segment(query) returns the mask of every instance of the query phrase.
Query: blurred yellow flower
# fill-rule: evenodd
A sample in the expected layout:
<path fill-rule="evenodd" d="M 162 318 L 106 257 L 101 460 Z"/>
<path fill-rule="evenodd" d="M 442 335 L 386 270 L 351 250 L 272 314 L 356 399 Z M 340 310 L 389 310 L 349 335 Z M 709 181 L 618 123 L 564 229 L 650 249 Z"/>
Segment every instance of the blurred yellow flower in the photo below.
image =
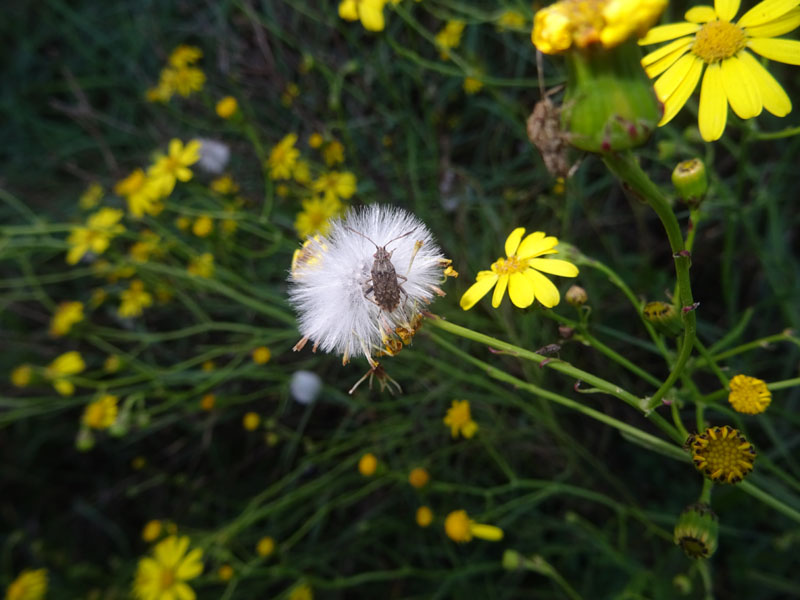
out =
<path fill-rule="evenodd" d="M 266 364 L 270 360 L 271 356 L 271 352 L 269 348 L 265 346 L 260 346 L 252 350 L 252 359 L 254 363 L 261 365 Z"/>
<path fill-rule="evenodd" d="M 315 149 L 321 147 L 324 141 L 323 137 L 320 133 L 316 132 L 310 135 L 309 138 L 308 143 L 310 147 Z"/>
<path fill-rule="evenodd" d="M 60 355 L 45 368 L 45 377 L 52 382 L 52 384 L 58 393 L 65 396 L 71 396 L 74 392 L 74 385 L 68 378 L 72 375 L 80 373 L 84 370 L 86 366 L 81 355 L 78 351 L 70 351 Z"/>
<path fill-rule="evenodd" d="M 228 173 L 212 180 L 210 184 L 210 188 L 217 193 L 225 195 L 235 194 L 240 190 L 238 185 Z"/>
<path fill-rule="evenodd" d="M 415 518 L 418 525 L 423 528 L 429 527 L 433 520 L 433 513 L 431 509 L 427 506 L 421 506 L 417 509 Z"/>
<path fill-rule="evenodd" d="M 193 234 L 198 237 L 207 237 L 213 230 L 213 220 L 208 215 L 202 215 L 195 220 L 191 230 Z"/>
<path fill-rule="evenodd" d="M 82 421 L 85 426 L 94 429 L 107 429 L 116 421 L 118 413 L 118 397 L 114 395 L 104 394 L 97 399 L 86 406 L 82 417 Z"/>
<path fill-rule="evenodd" d="M 313 592 L 310 586 L 306 584 L 301 584 L 294 587 L 291 591 L 289 596 L 289 600 L 313 600 Z"/>
<path fill-rule="evenodd" d="M 503 530 L 495 526 L 475 523 L 464 510 L 458 510 L 449 513 L 445 520 L 445 532 L 449 538 L 458 543 L 465 543 L 471 541 L 473 537 L 491 541 L 500 541 L 503 537 Z"/>
<path fill-rule="evenodd" d="M 521 13 L 513 9 L 506 9 L 501 13 L 496 22 L 496 26 L 499 31 L 519 29 L 524 29 L 527 25 L 527 18 Z"/>
<path fill-rule="evenodd" d="M 340 199 L 348 199 L 353 196 L 356 190 L 356 178 L 354 174 L 350 172 L 340 172 L 333 171 L 323 174 L 313 182 L 311 187 L 313 191 L 322 194 L 324 199 L 330 201 L 336 201 Z"/>
<path fill-rule="evenodd" d="M 5 596 L 6 600 L 42 600 L 46 595 L 48 588 L 48 584 L 47 569 L 30 570 L 26 569 L 21 572 L 11 583 L 7 589 Z"/>
<path fill-rule="evenodd" d="M 358 464 L 358 470 L 361 475 L 368 477 L 374 475 L 377 469 L 378 461 L 374 454 L 370 453 L 366 453 L 360 457 Z"/>
<path fill-rule="evenodd" d="M 117 312 L 120 317 L 127 318 L 139 316 L 143 313 L 143 309 L 151 306 L 153 302 L 152 295 L 144 289 L 144 283 L 139 279 L 131 281 L 128 289 L 121 292 L 120 296 L 121 302 Z"/>
<path fill-rule="evenodd" d="M 300 238 L 305 238 L 318 234 L 325 235 L 330 227 L 330 220 L 343 212 L 344 207 L 337 199 L 330 200 L 315 198 L 302 201 L 303 210 L 297 215 L 294 225 L 296 232 Z"/>
<path fill-rule="evenodd" d="M 76 301 L 61 302 L 52 317 L 50 323 L 49 334 L 54 337 L 59 337 L 67 334 L 71 329 L 73 325 L 84 319 L 84 306 L 82 302 Z"/>
<path fill-rule="evenodd" d="M 182 68 L 196 63 L 203 55 L 202 51 L 199 47 L 183 44 L 181 44 L 173 50 L 168 59 L 168 63 L 175 68 Z"/>
<path fill-rule="evenodd" d="M 462 21 L 458 20 L 452 20 L 447 22 L 445 26 L 436 34 L 435 39 L 437 46 L 440 50 L 440 57 L 444 60 L 449 59 L 449 50 L 458 47 L 461 42 L 461 38 L 466 24 Z"/>
<path fill-rule="evenodd" d="M 103 208 L 88 217 L 85 226 L 77 226 L 72 228 L 66 243 L 70 246 L 65 262 L 72 265 L 77 263 L 86 253 L 91 251 L 95 254 L 102 254 L 108 247 L 112 238 L 125 231 L 125 227 L 119 223 L 124 214 L 121 210 L 109 208 Z"/>
<path fill-rule="evenodd" d="M 191 275 L 204 278 L 209 278 L 213 277 L 215 269 L 214 258 L 213 254 L 209 253 L 204 253 L 192 259 L 187 267 L 187 272 Z"/>
<path fill-rule="evenodd" d="M 383 11 L 387 0 L 342 0 L 339 5 L 338 10 L 338 14 L 343 20 L 352 21 L 360 21 L 362 25 L 366 30 L 375 32 L 382 31 L 385 27 L 385 22 Z"/>
<path fill-rule="evenodd" d="M 269 169 L 269 177 L 274 180 L 288 179 L 292 176 L 292 171 L 299 156 L 299 150 L 294 147 L 297 140 L 297 134 L 291 133 L 285 136 L 282 140 L 271 149 L 266 165 Z"/>
<path fill-rule="evenodd" d="M 220 580 L 225 581 L 229 581 L 234 576 L 234 570 L 229 564 L 225 564 L 220 566 L 217 573 Z"/>
<path fill-rule="evenodd" d="M 153 549 L 153 557 L 144 557 L 139 561 L 133 587 L 134 596 L 139 600 L 194 600 L 195 592 L 186 582 L 200 575 L 203 570 L 202 549 L 196 548 L 188 552 L 190 542 L 188 536 L 178 537 L 173 535 L 158 543 Z"/>
<path fill-rule="evenodd" d="M 104 371 L 108 373 L 114 373 L 118 371 L 121 365 L 122 361 L 119 355 L 114 354 L 108 356 L 104 362 L 103 367 Z"/>
<path fill-rule="evenodd" d="M 148 176 L 154 181 L 162 197 L 172 193 L 177 180 L 187 183 L 192 177 L 192 171 L 188 168 L 199 160 L 202 143 L 198 140 L 191 140 L 185 146 L 180 139 L 172 139 L 169 144 L 167 155 L 158 155 L 155 162 L 148 170 Z"/>
<path fill-rule="evenodd" d="M 158 185 L 152 178 L 148 177 L 142 169 L 138 168 L 125 178 L 117 183 L 114 188 L 114 193 L 127 199 L 129 213 L 134 217 L 139 218 L 146 214 L 157 216 L 163 209 L 160 190 Z"/>
<path fill-rule="evenodd" d="M 740 374 L 733 377 L 729 383 L 730 391 L 728 399 L 735 411 L 745 414 L 759 414 L 765 411 L 771 403 L 772 395 L 765 381 L 757 378 Z"/>
<path fill-rule="evenodd" d="M 257 544 L 256 549 L 257 554 L 262 557 L 267 557 L 271 555 L 274 551 L 275 547 L 275 543 L 273 537 L 265 536 L 260 539 Z"/>
<path fill-rule="evenodd" d="M 13 369 L 10 376 L 11 383 L 16 387 L 25 387 L 29 385 L 32 379 L 33 369 L 31 365 L 27 364 L 22 364 Z"/>
<path fill-rule="evenodd" d="M 469 76 L 464 79 L 463 88 L 466 93 L 470 95 L 478 93 L 482 89 L 484 84 L 481 80 L 474 77 Z"/>
<path fill-rule="evenodd" d="M 149 543 L 155 541 L 160 536 L 163 529 L 162 522 L 159 520 L 154 519 L 147 522 L 143 528 L 141 535 L 142 540 Z"/>
<path fill-rule="evenodd" d="M 322 153 L 324 162 L 330 167 L 340 163 L 344 162 L 344 147 L 340 141 L 333 139 L 324 146 Z"/>
<path fill-rule="evenodd" d="M 192 220 L 189 217 L 183 216 L 176 218 L 175 225 L 179 230 L 184 231 L 188 230 L 192 224 Z"/>
<path fill-rule="evenodd" d="M 218 116 L 224 119 L 230 119 L 238 110 L 238 101 L 232 96 L 226 96 L 217 102 L 215 109 Z"/>
<path fill-rule="evenodd" d="M 418 489 L 422 488 L 427 484 L 430 479 L 430 476 L 427 470 L 421 467 L 418 467 L 411 470 L 408 478 L 410 485 Z"/>
<path fill-rule="evenodd" d="M 216 402 L 216 396 L 211 393 L 207 393 L 202 397 L 201 402 L 201 409 L 207 412 L 211 411 L 214 407 Z"/>
<path fill-rule="evenodd" d="M 243 426 L 246 430 L 251 431 L 256 430 L 259 426 L 261 422 L 261 418 L 258 413 L 254 412 L 247 412 L 243 417 Z"/>
<path fill-rule="evenodd" d="M 471 418 L 470 404 L 468 400 L 453 400 L 451 406 L 448 410 L 442 422 L 451 428 L 451 437 L 456 438 L 459 434 L 468 439 L 474 436 L 478 429 L 478 424 Z"/>
<path fill-rule="evenodd" d="M 149 261 L 152 256 L 159 256 L 163 254 L 163 247 L 161 237 L 157 234 L 149 230 L 144 230 L 139 235 L 140 239 L 131 246 L 128 253 L 132 261 L 136 263 L 145 263 Z"/>
<path fill-rule="evenodd" d="M 540 272 L 566 277 L 576 277 L 579 271 L 576 266 L 564 260 L 539 258 L 543 255 L 556 254 L 557 238 L 538 232 L 531 233 L 523 239 L 525 228 L 516 228 L 507 238 L 505 244 L 506 258 L 500 258 L 492 264 L 490 271 L 480 271 L 477 275 L 477 281 L 465 292 L 460 301 L 463 310 L 469 310 L 495 286 L 491 304 L 495 309 L 500 305 L 507 289 L 512 303 L 519 308 L 529 307 L 537 298 L 544 307 L 551 308 L 560 302 L 560 293 L 553 283 Z"/>
<path fill-rule="evenodd" d="M 311 180 L 311 176 L 309 163 L 304 160 L 298 160 L 293 170 L 292 175 L 295 181 L 299 184 L 304 185 L 308 184 Z"/>
<path fill-rule="evenodd" d="M 281 96 L 281 101 L 284 106 L 289 107 L 291 106 L 296 98 L 299 97 L 300 91 L 298 86 L 295 82 L 291 82 L 287 84 L 286 88 Z"/>
<path fill-rule="evenodd" d="M 82 209 L 87 210 L 94 208 L 98 205 L 104 194 L 103 186 L 96 182 L 92 182 L 80 197 L 79 200 L 79 205 Z"/>
<path fill-rule="evenodd" d="M 187 97 L 193 93 L 202 89 L 207 78 L 201 69 L 194 67 L 183 67 L 175 69 L 167 68 L 162 71 L 159 86 L 177 93 L 183 97 Z"/>
<path fill-rule="evenodd" d="M 207 360 L 202 363 L 201 367 L 204 372 L 211 372 L 215 370 L 216 369 L 216 365 L 214 361 L 212 360 Z"/>

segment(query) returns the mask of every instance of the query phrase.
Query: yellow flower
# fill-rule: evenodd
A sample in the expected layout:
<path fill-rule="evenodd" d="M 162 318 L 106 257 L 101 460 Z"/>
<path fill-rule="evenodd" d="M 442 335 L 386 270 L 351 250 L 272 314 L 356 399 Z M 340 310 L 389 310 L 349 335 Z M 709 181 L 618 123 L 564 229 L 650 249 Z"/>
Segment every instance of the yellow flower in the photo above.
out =
<path fill-rule="evenodd" d="M 155 103 L 164 103 L 168 102 L 174 93 L 172 88 L 164 79 L 162 73 L 162 78 L 157 86 L 150 88 L 146 91 L 145 97 L 148 102 Z"/>
<path fill-rule="evenodd" d="M 209 412 L 214 408 L 216 401 L 216 397 L 213 393 L 208 393 L 203 396 L 201 400 L 201 404 L 200 405 L 202 410 Z"/>
<path fill-rule="evenodd" d="M 385 27 L 385 22 L 383 10 L 387 0 L 342 0 L 339 5 L 338 10 L 339 15 L 343 20 L 352 21 L 360 21 L 362 25 L 366 30 L 375 32 L 382 31 Z"/>
<path fill-rule="evenodd" d="M 119 355 L 114 354 L 108 356 L 104 362 L 103 367 L 104 371 L 108 373 L 114 373 L 118 371 L 121 366 L 122 361 Z"/>
<path fill-rule="evenodd" d="M 105 394 L 85 407 L 82 419 L 83 424 L 87 427 L 94 429 L 107 429 L 116 421 L 118 413 L 118 397 L 110 394 Z"/>
<path fill-rule="evenodd" d="M 147 522 L 144 527 L 141 534 L 142 540 L 149 543 L 155 541 L 161 534 L 163 528 L 161 520 L 155 520 L 155 519 Z"/>
<path fill-rule="evenodd" d="M 378 461 L 374 454 L 370 453 L 366 453 L 360 457 L 358 464 L 358 470 L 360 474 L 366 477 L 374 475 L 377 469 Z"/>
<path fill-rule="evenodd" d="M 306 584 L 301 584 L 294 587 L 290 593 L 289 600 L 313 600 L 313 592 L 310 586 Z"/>
<path fill-rule="evenodd" d="M 274 180 L 287 179 L 291 177 L 292 171 L 299 156 L 299 150 L 294 147 L 297 140 L 297 134 L 291 133 L 285 136 L 280 142 L 271 149 L 266 165 L 269 169 L 269 177 Z"/>
<path fill-rule="evenodd" d="M 218 116 L 224 119 L 228 119 L 234 115 L 238 109 L 238 101 L 232 96 L 226 96 L 217 102 L 215 109 Z"/>
<path fill-rule="evenodd" d="M 181 44 L 175 48 L 168 59 L 168 63 L 172 66 L 178 68 L 186 67 L 195 63 L 203 56 L 202 50 L 198 47 L 184 44 Z"/>
<path fill-rule="evenodd" d="M 251 431 L 256 430 L 259 426 L 261 421 L 261 417 L 257 413 L 253 412 L 247 412 L 243 417 L 243 426 L 246 430 Z"/>
<path fill-rule="evenodd" d="M 427 506 L 420 506 L 416 512 L 416 521 L 418 525 L 423 528 L 429 527 L 433 520 L 433 513 L 431 509 Z"/>
<path fill-rule="evenodd" d="M 154 180 L 146 175 L 141 168 L 135 170 L 127 177 L 116 184 L 113 191 L 118 195 L 126 198 L 129 211 L 133 217 L 139 218 L 146 214 L 156 216 L 164 209 L 160 201 L 161 197 L 160 188 Z"/>
<path fill-rule="evenodd" d="M 159 87 L 163 86 L 164 89 L 176 92 L 183 97 L 187 97 L 196 91 L 200 91 L 204 86 L 206 79 L 204 72 L 200 69 L 195 67 L 184 67 L 175 69 L 167 68 L 162 71 Z"/>
<path fill-rule="evenodd" d="M 210 188 L 217 193 L 225 195 L 234 194 L 239 191 L 239 186 L 228 173 L 212 180 L 210 184 Z"/>
<path fill-rule="evenodd" d="M 97 206 L 104 195 L 104 191 L 101 185 L 96 182 L 92 182 L 80 197 L 79 200 L 79 204 L 82 209 L 87 210 L 91 209 Z"/>
<path fill-rule="evenodd" d="M 187 267 L 187 272 L 191 275 L 204 278 L 209 278 L 213 277 L 215 268 L 213 254 L 209 253 L 203 253 L 200 256 L 193 258 Z"/>
<path fill-rule="evenodd" d="M 521 13 L 512 9 L 507 9 L 502 12 L 496 22 L 496 26 L 499 31 L 503 31 L 509 29 L 523 29 L 527 24 L 527 18 Z"/>
<path fill-rule="evenodd" d="M 299 237 L 304 238 L 318 234 L 325 235 L 330 227 L 330 220 L 335 217 L 340 215 L 345 207 L 337 199 L 331 200 L 314 198 L 302 201 L 303 210 L 297 215 L 294 226 Z"/>
<path fill-rule="evenodd" d="M 667 5 L 667 0 L 594 0 L 588 2 L 584 0 L 562 0 L 538 11 L 534 18 L 534 27 L 532 33 L 532 42 L 542 53 L 551 54 L 563 52 L 574 46 L 579 49 L 587 49 L 598 45 L 607 49 L 617 46 L 634 36 L 642 37 L 657 20 Z"/>
<path fill-rule="evenodd" d="M 764 412 L 771 403 L 771 393 L 764 381 L 756 378 L 740 374 L 732 378 L 729 384 L 730 388 L 730 393 L 728 399 L 733 408 L 739 413 L 750 414 L 758 414 Z"/>
<path fill-rule="evenodd" d="M 210 217 L 206 215 L 202 215 L 196 219 L 192 227 L 193 234 L 199 237 L 205 237 L 209 235 L 213 230 L 213 221 Z"/>
<path fill-rule="evenodd" d="M 691 451 L 692 459 L 697 470 L 713 481 L 720 483 L 739 483 L 753 468 L 756 452 L 754 448 L 738 430 L 726 425 L 722 427 L 707 428 L 703 433 L 690 436 L 687 444 Z"/>
<path fill-rule="evenodd" d="M 776 38 L 800 26 L 800 12 L 795 1 L 765 0 L 746 12 L 736 23 L 732 22 L 740 7 L 740 0 L 716 0 L 715 6 L 695 6 L 685 13 L 686 22 L 671 24 L 654 28 L 638 43 L 645 45 L 675 40 L 644 57 L 642 64 L 651 78 L 661 75 L 655 83 L 655 90 L 659 100 L 664 103 L 664 113 L 659 125 L 665 125 L 679 112 L 702 78 L 698 120 L 701 135 L 706 142 L 721 138 L 727 122 L 728 104 L 741 119 L 757 117 L 764 109 L 781 118 L 791 111 L 791 101 L 781 86 L 750 52 L 778 62 L 800 65 L 800 41 Z"/>
<path fill-rule="evenodd" d="M 177 179 L 187 183 L 192 177 L 192 172 L 188 167 L 200 160 L 201 141 L 193 140 L 184 145 L 180 139 L 172 139 L 168 145 L 168 155 L 159 155 L 155 163 L 148 171 L 148 175 L 156 184 L 162 196 L 168 196 L 173 190 Z"/>
<path fill-rule="evenodd" d="M 315 132 L 310 135 L 309 138 L 308 143 L 311 148 L 318 148 L 322 146 L 324 140 L 323 136 L 319 133 Z"/>
<path fill-rule="evenodd" d="M 99 255 L 103 253 L 108 247 L 112 238 L 125 231 L 125 227 L 118 223 L 123 216 L 122 210 L 110 208 L 103 208 L 88 217 L 85 226 L 73 227 L 67 240 L 70 247 L 67 254 L 66 262 L 71 265 L 75 264 L 89 251 Z"/>
<path fill-rule="evenodd" d="M 188 552 L 190 542 L 188 536 L 178 537 L 173 535 L 158 543 L 153 550 L 153 557 L 140 558 L 133 587 L 134 596 L 139 600 L 194 600 L 195 592 L 186 582 L 200 575 L 203 570 L 202 549 L 196 548 Z"/>
<path fill-rule="evenodd" d="M 471 418 L 470 404 L 468 400 L 453 400 L 451 406 L 448 410 L 444 419 L 443 423 L 451 428 L 451 434 L 453 438 L 457 438 L 459 434 L 468 439 L 474 436 L 478 429 L 478 424 Z"/>
<path fill-rule="evenodd" d="M 215 370 L 216 369 L 216 365 L 214 361 L 212 360 L 207 360 L 203 362 L 201 367 L 204 372 L 211 372 Z"/>
<path fill-rule="evenodd" d="M 31 365 L 27 364 L 22 364 L 13 369 L 10 376 L 11 383 L 16 387 L 25 387 L 29 385 L 32 379 L 33 369 Z"/>
<path fill-rule="evenodd" d="M 234 569 L 228 564 L 223 564 L 225 565 L 220 566 L 218 570 L 218 577 L 223 581 L 228 581 L 233 578 L 234 573 Z"/>
<path fill-rule="evenodd" d="M 554 248 L 558 243 L 557 238 L 538 232 L 531 233 L 523 239 L 525 228 L 516 228 L 508 237 L 505 244 L 506 259 L 500 258 L 492 264 L 490 271 L 480 271 L 477 276 L 477 281 L 465 292 L 460 301 L 461 308 L 468 311 L 493 287 L 492 307 L 499 307 L 507 287 L 512 304 L 520 308 L 525 308 L 531 305 L 536 299 L 547 308 L 551 308 L 559 303 L 560 299 L 559 291 L 551 281 L 540 272 L 567 277 L 576 277 L 579 271 L 573 264 L 563 260 L 538 258 L 545 255 L 558 253 Z"/>
<path fill-rule="evenodd" d="M 479 79 L 470 76 L 465 78 L 463 84 L 463 88 L 465 92 L 470 95 L 474 94 L 480 91 L 483 87 L 483 82 Z"/>
<path fill-rule="evenodd" d="M 107 297 L 107 292 L 102 288 L 96 288 L 92 290 L 89 302 L 89 306 L 92 308 L 97 308 L 104 302 Z"/>
<path fill-rule="evenodd" d="M 256 347 L 252 352 L 252 359 L 255 364 L 261 365 L 265 364 L 270 360 L 271 356 L 271 352 L 269 348 L 264 346 Z"/>
<path fill-rule="evenodd" d="M 335 139 L 326 144 L 322 151 L 323 159 L 328 167 L 344 162 L 344 148 L 341 142 Z"/>
<path fill-rule="evenodd" d="M 76 351 L 70 351 L 60 355 L 45 368 L 45 377 L 50 380 L 58 393 L 65 396 L 71 396 L 74 392 L 74 384 L 69 380 L 69 376 L 81 373 L 85 368 L 85 364 L 80 353 Z"/>
<path fill-rule="evenodd" d="M 84 306 L 82 302 L 76 301 L 61 302 L 51 319 L 49 332 L 52 337 L 59 337 L 65 335 L 69 332 L 74 324 L 84 320 Z"/>
<path fill-rule="evenodd" d="M 440 55 L 443 60 L 449 59 L 449 50 L 458 47 L 461 42 L 461 38 L 465 27 L 465 23 L 459 20 L 453 20 L 447 22 L 443 29 L 438 32 L 435 37 L 436 44 L 440 50 Z"/>
<path fill-rule="evenodd" d="M 309 163 L 304 160 L 298 160 L 292 172 L 292 176 L 296 182 L 302 185 L 308 184 L 311 180 L 311 176 Z"/>
<path fill-rule="evenodd" d="M 356 178 L 354 174 L 350 172 L 337 172 L 333 171 L 322 175 L 312 183 L 312 190 L 322 194 L 325 200 L 334 201 L 341 199 L 347 199 L 353 196 L 356 190 Z"/>
<path fill-rule="evenodd" d="M 495 526 L 476 523 L 468 517 L 468 514 L 463 510 L 458 510 L 449 513 L 445 520 L 445 531 L 448 537 L 458 543 L 465 543 L 470 541 L 474 537 L 490 541 L 500 541 L 503 537 L 503 530 Z"/>
<path fill-rule="evenodd" d="M 409 474 L 408 478 L 410 485 L 418 489 L 422 488 L 429 482 L 430 476 L 427 470 L 421 467 L 413 468 Z"/>
<path fill-rule="evenodd" d="M 153 302 L 152 295 L 144 289 L 144 283 L 139 279 L 131 281 L 128 289 L 121 292 L 120 296 L 121 302 L 117 312 L 120 317 L 124 318 L 140 316 L 143 312 L 143 309 L 151 306 Z"/>
<path fill-rule="evenodd" d="M 48 587 L 48 579 L 46 569 L 31 570 L 25 569 L 17 577 L 9 586 L 6 591 L 5 600 L 41 600 L 45 597 Z"/>
<path fill-rule="evenodd" d="M 159 235 L 149 230 L 145 230 L 140 233 L 140 240 L 134 243 L 130 248 L 128 253 L 132 261 L 138 263 L 145 263 L 150 259 L 151 255 L 159 256 L 163 254 L 163 248 L 161 239 Z"/>
<path fill-rule="evenodd" d="M 275 548 L 275 543 L 273 537 L 265 536 L 260 539 L 257 544 L 256 549 L 257 554 L 262 557 L 266 557 L 272 554 Z"/>

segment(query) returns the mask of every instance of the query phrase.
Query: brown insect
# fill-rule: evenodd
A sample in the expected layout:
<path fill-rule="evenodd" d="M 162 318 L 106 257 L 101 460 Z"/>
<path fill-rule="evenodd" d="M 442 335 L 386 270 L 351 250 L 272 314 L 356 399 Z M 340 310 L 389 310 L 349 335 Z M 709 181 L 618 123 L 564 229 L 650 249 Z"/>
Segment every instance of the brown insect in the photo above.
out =
<path fill-rule="evenodd" d="M 363 237 L 375 245 L 377 251 L 373 256 L 374 260 L 371 270 L 371 277 L 366 281 L 370 285 L 364 292 L 364 297 L 371 301 L 384 311 L 390 313 L 398 307 L 401 293 L 408 297 L 399 280 L 407 281 L 407 277 L 397 274 L 391 259 L 393 251 L 389 252 L 385 249 L 389 244 L 411 234 L 414 229 L 389 241 L 384 246 L 380 246 L 364 234 L 349 227 L 345 228 Z M 371 292 L 374 298 L 368 297 Z"/>

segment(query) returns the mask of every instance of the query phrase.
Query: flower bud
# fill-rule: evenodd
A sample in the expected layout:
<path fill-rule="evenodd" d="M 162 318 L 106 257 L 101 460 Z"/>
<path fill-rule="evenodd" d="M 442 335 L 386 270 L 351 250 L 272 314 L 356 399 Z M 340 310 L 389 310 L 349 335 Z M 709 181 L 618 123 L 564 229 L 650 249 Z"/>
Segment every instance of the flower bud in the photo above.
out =
<path fill-rule="evenodd" d="M 681 199 L 690 207 L 695 208 L 701 203 L 705 196 L 708 188 L 708 182 L 706 169 L 702 160 L 698 158 L 694 158 L 679 163 L 672 172 L 672 182 L 676 189 Z"/>
<path fill-rule="evenodd" d="M 573 284 L 566 292 L 565 297 L 567 303 L 577 308 L 583 306 L 588 300 L 588 295 L 584 288 Z"/>
<path fill-rule="evenodd" d="M 95 444 L 94 436 L 88 427 L 81 427 L 76 437 L 75 442 L 76 449 L 82 452 L 86 452 L 92 449 Z"/>
<path fill-rule="evenodd" d="M 654 301 L 646 304 L 643 308 L 643 315 L 646 321 L 650 322 L 658 331 L 665 334 L 675 336 L 679 335 L 683 327 L 680 319 L 674 305 L 658 301 Z"/>
<path fill-rule="evenodd" d="M 691 505 L 684 509 L 679 518 L 674 529 L 674 540 L 690 558 L 708 558 L 713 555 L 717 547 L 719 526 L 716 514 L 711 510 L 710 506 L 704 503 L 699 503 Z"/>

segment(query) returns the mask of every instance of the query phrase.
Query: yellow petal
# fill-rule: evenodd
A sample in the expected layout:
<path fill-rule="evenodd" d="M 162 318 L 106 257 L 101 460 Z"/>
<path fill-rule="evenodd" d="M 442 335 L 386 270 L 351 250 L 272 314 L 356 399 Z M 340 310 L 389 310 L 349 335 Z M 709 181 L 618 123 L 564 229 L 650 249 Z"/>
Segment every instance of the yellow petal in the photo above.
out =
<path fill-rule="evenodd" d="M 506 256 L 509 257 L 515 254 L 519 245 L 521 239 L 526 229 L 521 227 L 513 230 L 511 234 L 507 238 L 505 242 L 505 248 Z"/>
<path fill-rule="evenodd" d="M 728 21 L 732 21 L 739 9 L 740 5 L 740 0 L 715 0 L 715 11 L 721 20 Z"/>
<path fill-rule="evenodd" d="M 763 38 L 752 38 L 747 41 L 747 46 L 755 52 L 769 59 L 789 64 L 800 65 L 800 41 L 783 39 Z"/>
<path fill-rule="evenodd" d="M 706 70 L 701 88 L 698 123 L 701 135 L 705 141 L 710 142 L 720 138 L 725 128 L 727 117 L 727 101 L 721 78 L 721 68 L 717 62 L 708 66 Z"/>
<path fill-rule="evenodd" d="M 203 553 L 201 548 L 195 548 L 183 559 L 176 572 L 176 577 L 181 580 L 188 580 L 198 576 L 203 570 L 202 555 Z"/>
<path fill-rule="evenodd" d="M 528 308 L 533 302 L 535 297 L 533 284 L 521 273 L 512 273 L 510 276 L 509 287 L 509 296 L 513 304 L 520 308 Z"/>
<path fill-rule="evenodd" d="M 661 47 L 642 58 L 641 63 L 644 66 L 650 65 L 658 61 L 682 47 L 688 47 L 692 42 L 692 37 L 686 37 L 674 41 Z"/>
<path fill-rule="evenodd" d="M 798 5 L 798 0 L 764 0 L 745 13 L 737 23 L 741 27 L 749 28 L 775 20 L 789 12 Z"/>
<path fill-rule="evenodd" d="M 534 232 L 526 237 L 521 243 L 517 251 L 518 257 L 525 259 L 544 254 L 557 253 L 553 249 L 558 243 L 558 238 L 551 236 L 547 236 L 542 232 Z"/>
<path fill-rule="evenodd" d="M 722 61 L 721 66 L 722 83 L 732 109 L 742 119 L 752 118 L 761 113 L 763 107 L 760 93 L 755 80 L 749 70 L 745 68 L 735 55 Z"/>
<path fill-rule="evenodd" d="M 534 289 L 536 297 L 543 306 L 550 308 L 558 304 L 560 300 L 560 295 L 558 290 L 552 282 L 546 277 L 537 271 L 530 269 L 525 272 L 525 276 L 531 283 Z"/>
<path fill-rule="evenodd" d="M 492 306 L 497 309 L 500 306 L 508 284 L 509 277 L 508 273 L 500 275 L 494 290 L 492 300 Z"/>
<path fill-rule="evenodd" d="M 375 32 L 382 31 L 385 27 L 385 22 L 383 14 L 383 2 L 378 3 L 372 2 L 370 3 L 362 2 L 359 7 L 359 15 L 362 25 L 366 30 Z"/>
<path fill-rule="evenodd" d="M 716 13 L 713 7 L 706 5 L 699 5 L 691 8 L 685 13 L 684 18 L 688 21 L 694 23 L 705 23 L 716 19 L 717 17 Z"/>
<path fill-rule="evenodd" d="M 762 98 L 764 108 L 771 113 L 779 117 L 783 117 L 791 111 L 792 107 L 791 101 L 782 87 L 760 63 L 749 52 L 741 51 L 738 56 L 744 65 L 749 71 L 756 81 Z"/>
<path fill-rule="evenodd" d="M 746 32 L 749 37 L 762 37 L 767 38 L 776 37 L 792 31 L 800 25 L 800 6 L 788 12 L 780 17 L 760 25 L 747 27 Z"/>
<path fill-rule="evenodd" d="M 495 526 L 486 524 L 470 523 L 470 531 L 474 537 L 489 541 L 498 541 L 502 539 L 504 534 L 503 530 Z"/>
<path fill-rule="evenodd" d="M 196 596 L 192 588 L 183 582 L 179 582 L 174 585 L 173 590 L 177 599 L 178 600 L 195 600 Z"/>
<path fill-rule="evenodd" d="M 490 271 L 485 271 L 481 273 L 489 273 L 490 276 L 479 276 L 477 280 L 463 295 L 460 300 L 460 305 L 463 310 L 468 310 L 474 306 L 481 298 L 487 294 L 497 281 L 498 276 Z"/>
<path fill-rule="evenodd" d="M 693 42 L 693 38 L 682 38 L 646 56 L 642 60 L 643 67 L 645 64 L 645 60 L 651 59 L 652 63 L 645 65 L 645 72 L 651 79 L 656 77 L 666 70 L 685 54 Z M 652 60 L 652 55 L 657 53 L 666 48 L 672 47 L 671 51 L 659 59 Z"/>
<path fill-rule="evenodd" d="M 354 21 L 358 20 L 358 13 L 357 4 L 356 0 L 341 0 L 343 1 L 339 4 L 338 11 L 340 18 L 350 21 Z"/>
<path fill-rule="evenodd" d="M 534 258 L 529 261 L 529 266 L 545 273 L 566 277 L 576 277 L 579 273 L 578 268 L 573 264 L 567 261 L 556 259 L 546 259 Z"/>
<path fill-rule="evenodd" d="M 689 65 L 689 69 L 674 91 L 664 102 L 664 113 L 658 126 L 662 126 L 670 121 L 679 112 L 695 89 L 700 78 L 704 64 L 702 60 L 690 54 L 681 58 L 679 62 L 686 58 Z M 663 77 L 668 75 L 670 71 L 661 76 Z"/>
<path fill-rule="evenodd" d="M 660 101 L 665 102 L 675 91 L 686 77 L 690 70 L 694 62 L 701 60 L 692 54 L 682 57 L 657 80 L 654 85 L 657 96 Z"/>
<path fill-rule="evenodd" d="M 638 45 L 648 45 L 663 42 L 695 33 L 701 28 L 701 25 L 694 23 L 682 22 L 656 27 L 650 30 L 643 38 L 638 41 Z"/>

